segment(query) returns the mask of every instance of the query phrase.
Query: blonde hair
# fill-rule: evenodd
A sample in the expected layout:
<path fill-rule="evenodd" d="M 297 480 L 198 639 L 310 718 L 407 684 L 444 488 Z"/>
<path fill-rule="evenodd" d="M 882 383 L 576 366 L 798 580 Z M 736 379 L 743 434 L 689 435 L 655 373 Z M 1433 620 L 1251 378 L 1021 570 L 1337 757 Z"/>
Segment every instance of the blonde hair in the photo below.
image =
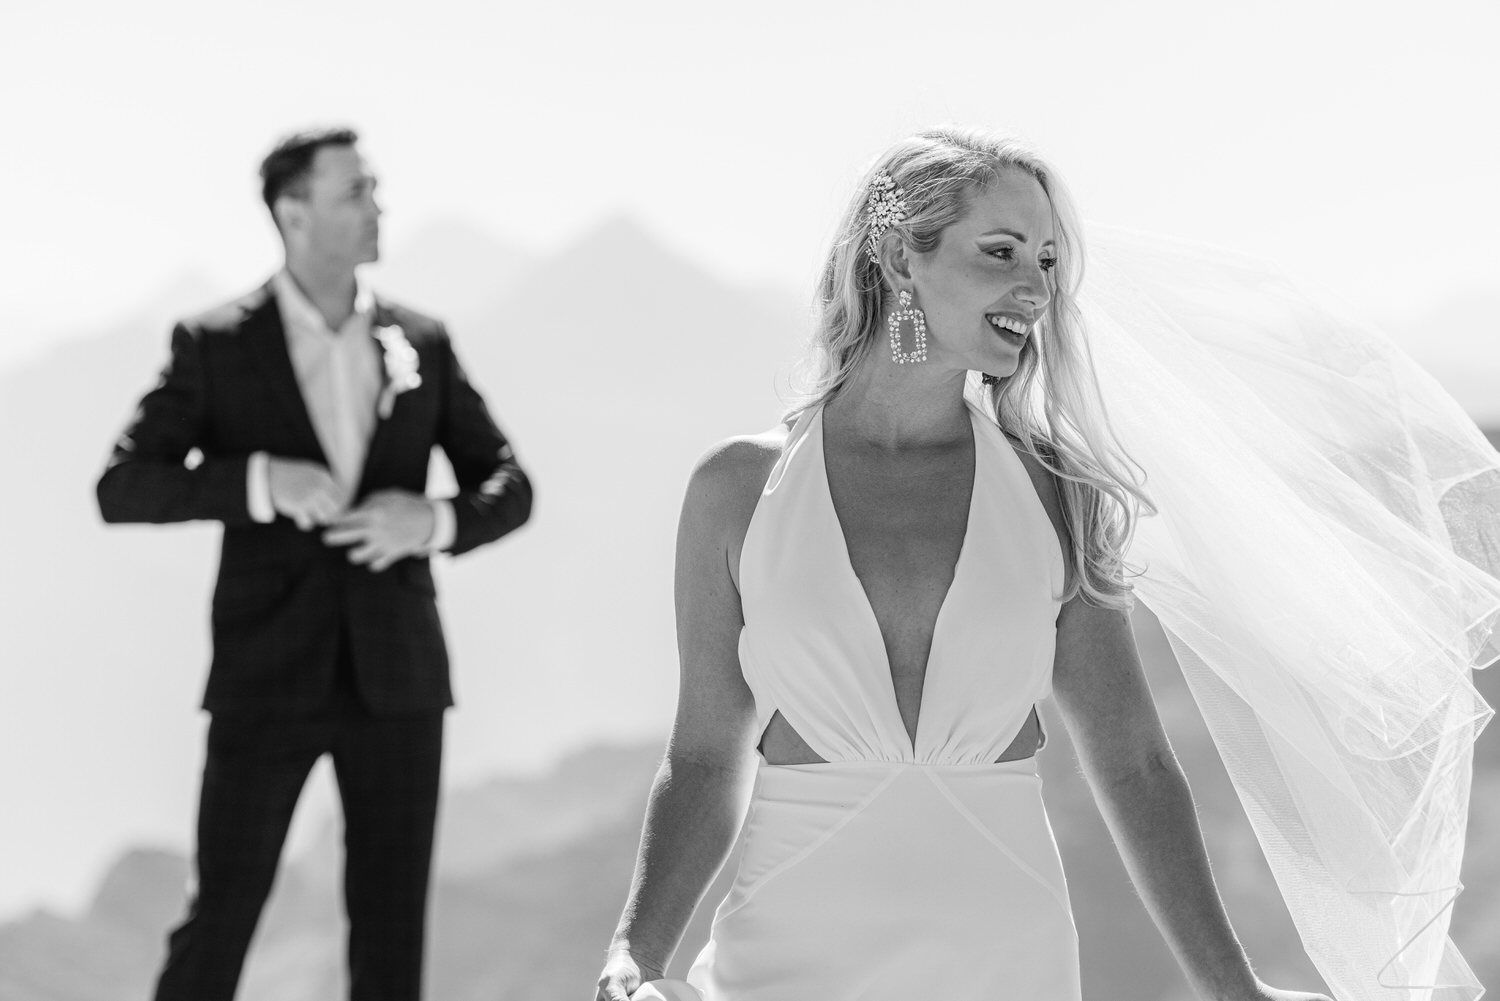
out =
<path fill-rule="evenodd" d="M 1062 600 L 1082 592 L 1093 605 L 1128 609 L 1132 603 L 1124 556 L 1140 512 L 1155 512 L 1142 487 L 1144 476 L 1118 443 L 1106 419 L 1077 301 L 1085 258 L 1081 219 L 1061 179 L 1039 152 L 1019 138 L 979 128 L 944 126 L 922 131 L 895 144 L 872 164 L 843 216 L 816 290 L 813 342 L 814 370 L 812 389 L 786 414 L 788 423 L 805 410 L 832 400 L 846 387 L 857 367 L 879 342 L 890 295 L 878 265 L 866 251 L 871 236 L 867 210 L 871 179 L 884 170 L 904 192 L 905 218 L 890 227 L 908 247 L 925 254 L 937 246 L 943 231 L 968 211 L 970 194 L 1008 170 L 1021 170 L 1037 180 L 1049 198 L 1058 245 L 1049 305 L 1022 350 L 1015 373 L 982 390 L 984 408 L 1008 436 L 1055 475 L 1071 544 L 1072 582 Z"/>

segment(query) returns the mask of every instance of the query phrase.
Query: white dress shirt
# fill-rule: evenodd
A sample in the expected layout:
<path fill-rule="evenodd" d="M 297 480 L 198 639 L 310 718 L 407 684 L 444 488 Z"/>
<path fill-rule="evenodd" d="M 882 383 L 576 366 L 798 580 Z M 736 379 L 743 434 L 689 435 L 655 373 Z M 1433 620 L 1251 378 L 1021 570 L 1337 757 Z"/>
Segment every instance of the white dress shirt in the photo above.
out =
<path fill-rule="evenodd" d="M 358 489 L 369 444 L 378 421 L 377 402 L 384 384 L 382 349 L 371 333 L 375 307 L 372 293 L 359 283 L 353 311 L 336 332 L 330 328 L 321 312 L 307 298 L 288 271 L 282 270 L 271 279 L 284 329 L 290 359 L 303 400 L 334 479 L 350 502 Z M 250 457 L 247 479 L 249 511 L 255 522 L 269 523 L 276 517 L 269 486 L 267 453 L 257 452 Z M 453 543 L 456 527 L 452 503 L 446 500 L 431 500 L 435 526 L 423 552 L 441 551 Z"/>

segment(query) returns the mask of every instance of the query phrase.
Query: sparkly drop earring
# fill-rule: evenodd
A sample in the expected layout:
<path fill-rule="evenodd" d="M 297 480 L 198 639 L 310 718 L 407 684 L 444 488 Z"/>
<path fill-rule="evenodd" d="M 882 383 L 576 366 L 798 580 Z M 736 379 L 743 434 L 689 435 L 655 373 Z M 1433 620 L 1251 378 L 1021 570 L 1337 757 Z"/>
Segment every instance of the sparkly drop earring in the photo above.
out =
<path fill-rule="evenodd" d="M 921 309 L 912 306 L 913 299 L 910 292 L 903 290 L 897 295 L 902 309 L 891 311 L 887 320 L 893 362 L 898 364 L 919 363 L 926 361 L 926 330 L 925 315 Z M 913 350 L 909 352 L 901 351 L 900 328 L 902 319 L 910 320 L 914 334 Z"/>

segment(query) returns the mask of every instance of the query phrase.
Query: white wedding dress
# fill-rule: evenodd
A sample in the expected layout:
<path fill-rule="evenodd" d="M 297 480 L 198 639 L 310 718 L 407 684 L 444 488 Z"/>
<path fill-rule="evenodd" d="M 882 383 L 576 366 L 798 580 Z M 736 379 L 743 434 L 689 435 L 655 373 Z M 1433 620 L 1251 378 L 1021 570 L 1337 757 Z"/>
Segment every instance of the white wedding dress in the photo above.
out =
<path fill-rule="evenodd" d="M 755 697 L 760 730 L 778 710 L 826 763 L 759 766 L 738 874 L 687 980 L 710 1001 L 891 1001 L 898 999 L 1074 1001 L 1080 997 L 1078 942 L 1060 859 L 1045 811 L 1034 757 L 995 764 L 1051 686 L 1056 621 L 1065 569 L 1056 534 L 1021 461 L 994 422 L 971 407 L 976 464 L 968 524 L 952 582 L 935 623 L 913 745 L 900 717 L 879 626 L 849 557 L 826 480 L 820 407 L 804 413 L 794 427 L 750 522 L 739 566 L 744 625 L 739 647 L 742 672 Z"/>
<path fill-rule="evenodd" d="M 1447 935 L 1463 857 L 1474 741 L 1494 713 L 1472 685 L 1471 672 L 1500 658 L 1500 457 L 1448 394 L 1390 341 L 1300 290 L 1271 266 L 1227 252 L 1096 226 L 1082 309 L 1104 414 L 1126 451 L 1144 468 L 1157 515 L 1143 519 L 1129 554 L 1138 596 L 1161 620 L 1310 957 L 1339 1001 L 1474 1001 L 1484 989 Z M 778 709 L 827 764 L 759 767 L 739 873 L 688 979 L 709 1001 L 1078 999 L 1077 938 L 1033 759 L 992 764 L 1050 686 L 1053 627 L 1064 573 L 1055 535 L 1021 464 L 993 422 L 975 410 L 976 471 L 967 537 L 934 633 L 914 747 L 900 721 L 878 626 L 851 566 L 826 483 L 819 410 L 802 415 L 754 513 L 742 554 L 742 667 L 763 727 Z"/>

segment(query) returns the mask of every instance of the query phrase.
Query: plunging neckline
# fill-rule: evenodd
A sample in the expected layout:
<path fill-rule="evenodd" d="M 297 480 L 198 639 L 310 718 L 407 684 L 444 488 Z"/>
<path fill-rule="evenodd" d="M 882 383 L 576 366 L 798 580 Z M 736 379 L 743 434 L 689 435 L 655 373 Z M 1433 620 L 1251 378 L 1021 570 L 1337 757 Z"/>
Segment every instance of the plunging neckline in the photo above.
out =
<path fill-rule="evenodd" d="M 853 565 L 843 524 L 833 499 L 828 473 L 824 413 L 821 408 L 816 416 L 819 454 L 818 464 L 822 477 L 823 495 L 836 528 L 837 541 L 843 556 L 842 563 L 861 598 L 861 604 L 875 630 L 885 667 L 885 685 L 900 733 L 906 737 L 911 751 L 912 760 L 916 760 L 925 712 L 928 681 L 933 664 L 932 653 L 938 645 L 938 638 L 950 597 L 964 568 L 975 517 L 981 462 L 980 428 L 976 427 L 973 407 L 965 400 L 965 410 L 969 417 L 974 457 L 969 499 L 963 536 L 948 585 L 939 604 L 929 638 L 927 654 L 923 666 L 914 727 L 908 732 L 901 714 L 889 652 L 884 633 L 867 590 Z"/>

